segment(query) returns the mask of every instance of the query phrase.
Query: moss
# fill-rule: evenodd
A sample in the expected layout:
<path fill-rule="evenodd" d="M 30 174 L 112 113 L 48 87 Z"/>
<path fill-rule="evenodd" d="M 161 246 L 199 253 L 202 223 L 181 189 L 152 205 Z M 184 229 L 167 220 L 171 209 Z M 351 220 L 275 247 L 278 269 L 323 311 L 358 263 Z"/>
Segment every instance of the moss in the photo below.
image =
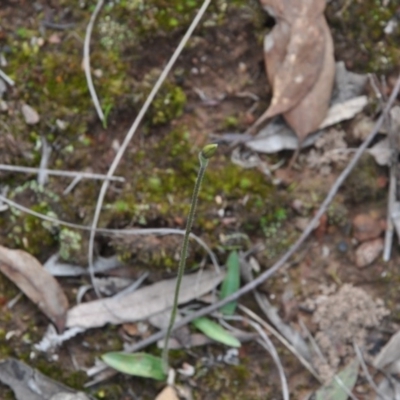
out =
<path fill-rule="evenodd" d="M 162 87 L 156 96 L 149 110 L 148 120 L 152 126 L 163 125 L 178 117 L 182 114 L 186 101 L 186 95 L 182 89 L 171 82 L 171 80 L 167 80 Z M 142 105 L 153 87 L 161 71 L 157 69 L 154 69 L 147 73 L 144 77 L 140 84 L 135 88 L 134 103 L 138 107 Z"/>
<path fill-rule="evenodd" d="M 400 38 L 400 31 L 391 35 L 385 35 L 384 29 L 389 20 L 394 16 L 397 6 L 396 1 L 384 6 L 380 0 L 365 0 L 361 1 L 351 1 L 341 14 L 339 8 L 343 6 L 343 2 L 331 2 L 327 9 L 327 13 L 331 29 L 334 33 L 336 48 L 339 53 L 340 58 L 347 57 L 349 62 L 361 71 L 368 72 L 387 72 L 392 70 L 400 61 L 400 51 L 398 47 L 398 42 Z M 352 49 L 350 54 L 349 49 Z"/>
<path fill-rule="evenodd" d="M 251 371 L 249 365 L 249 360 L 241 360 L 241 364 L 236 366 L 216 365 L 211 368 L 203 368 L 198 365 L 196 379 L 199 390 L 194 393 L 194 399 L 211 398 L 210 394 L 212 394 L 212 398 L 224 399 L 228 400 L 234 398 L 238 400 L 252 400 L 258 399 L 256 387 L 257 385 L 257 381 L 251 377 Z"/>
<path fill-rule="evenodd" d="M 25 215 L 18 210 L 11 207 L 9 213 L 5 215 L 4 223 L 8 228 L 8 233 L 4 244 L 13 247 L 22 247 L 30 253 L 34 255 L 42 254 L 44 249 L 51 247 L 56 243 L 56 239 L 57 227 L 51 223 L 40 219 L 31 215 Z M 57 217 L 56 209 L 59 200 L 58 196 L 51 191 L 38 185 L 36 181 L 30 181 L 18 187 L 10 193 L 10 198 L 33 211 L 52 217 Z"/>

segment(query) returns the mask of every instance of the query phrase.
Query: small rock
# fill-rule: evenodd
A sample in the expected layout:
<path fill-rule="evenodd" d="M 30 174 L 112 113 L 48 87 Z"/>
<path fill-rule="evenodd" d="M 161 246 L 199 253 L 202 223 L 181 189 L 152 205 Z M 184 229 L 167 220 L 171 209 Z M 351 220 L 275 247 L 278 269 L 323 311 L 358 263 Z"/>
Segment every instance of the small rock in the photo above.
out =
<path fill-rule="evenodd" d="M 376 218 L 370 215 L 366 214 L 358 214 L 353 220 L 353 236 L 360 242 L 364 242 L 379 237 L 383 231 L 381 222 Z"/>
<path fill-rule="evenodd" d="M 344 241 L 343 240 L 341 241 L 337 244 L 337 250 L 342 253 L 343 253 L 347 252 L 348 248 L 348 244 Z"/>
<path fill-rule="evenodd" d="M 93 71 L 93 75 L 98 78 L 101 78 L 103 75 L 103 71 L 100 69 L 94 69 Z"/>
<path fill-rule="evenodd" d="M 48 42 L 52 44 L 59 44 L 61 41 L 61 39 L 59 35 L 55 33 L 54 33 L 48 38 Z"/>
<path fill-rule="evenodd" d="M 67 128 L 68 125 L 67 122 L 64 121 L 59 119 L 56 119 L 56 124 L 57 128 L 63 131 Z"/>
<path fill-rule="evenodd" d="M 364 243 L 359 246 L 356 250 L 356 258 L 355 262 L 358 268 L 365 267 L 372 263 L 375 259 L 376 260 L 381 253 L 384 247 L 384 243 L 383 239 L 379 238 Z"/>
<path fill-rule="evenodd" d="M 32 125 L 36 124 L 40 121 L 40 117 L 36 110 L 34 109 L 30 106 L 26 104 L 25 104 L 21 106 L 21 111 L 25 120 L 25 121 L 28 125 Z"/>

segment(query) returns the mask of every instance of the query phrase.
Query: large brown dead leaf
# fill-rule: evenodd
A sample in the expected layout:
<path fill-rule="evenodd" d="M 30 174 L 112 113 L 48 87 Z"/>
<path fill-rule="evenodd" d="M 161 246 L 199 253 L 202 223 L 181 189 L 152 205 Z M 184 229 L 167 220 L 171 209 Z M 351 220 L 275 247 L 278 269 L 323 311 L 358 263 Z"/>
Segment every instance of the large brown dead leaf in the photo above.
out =
<path fill-rule="evenodd" d="M 261 0 L 262 5 L 270 14 L 276 18 L 276 24 L 270 34 L 265 37 L 264 54 L 268 78 L 273 88 L 273 97 L 270 106 L 256 123 L 256 127 L 266 120 L 278 114 L 282 114 L 287 122 L 296 133 L 301 142 L 310 133 L 316 130 L 326 115 L 334 81 L 335 68 L 334 63 L 332 38 L 323 13 L 325 6 L 325 0 L 284 0 Z"/>
<path fill-rule="evenodd" d="M 62 289 L 54 277 L 49 274 L 43 267 L 38 260 L 26 252 L 21 250 L 13 250 L 0 246 L 0 271 L 16 284 L 22 292 L 40 308 L 43 313 L 47 315 L 56 326 L 59 331 L 63 331 L 65 324 L 66 314 L 68 307 L 68 301 Z"/>

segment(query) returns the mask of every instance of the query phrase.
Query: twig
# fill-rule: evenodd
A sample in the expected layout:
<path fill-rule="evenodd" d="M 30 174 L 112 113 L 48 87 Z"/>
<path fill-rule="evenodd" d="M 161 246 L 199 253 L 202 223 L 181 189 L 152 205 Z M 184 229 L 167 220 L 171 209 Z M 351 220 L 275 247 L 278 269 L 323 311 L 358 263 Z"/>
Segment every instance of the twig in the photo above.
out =
<path fill-rule="evenodd" d="M 287 341 L 285 337 L 281 335 L 278 331 L 252 311 L 243 305 L 239 305 L 240 310 L 246 313 L 250 317 L 256 321 L 266 329 L 282 343 L 291 353 L 295 355 L 300 362 L 314 377 L 318 381 L 322 384 L 323 382 L 322 378 L 318 374 L 313 367 L 297 350 L 292 344 Z"/>
<path fill-rule="evenodd" d="M 7 83 L 11 86 L 15 86 L 13 85 L 15 84 L 13 80 L 9 77 L 0 69 L 0 78 L 1 78 Z"/>
<path fill-rule="evenodd" d="M 86 172 L 55 170 L 30 167 L 17 166 L 2 164 L 0 164 L 0 170 L 8 171 L 12 172 L 31 173 L 35 174 L 41 172 L 45 173 L 49 175 L 65 177 L 78 177 L 86 179 L 102 180 L 106 180 L 124 182 L 126 178 L 115 176 L 108 177 L 107 175 Z"/>
<path fill-rule="evenodd" d="M 47 183 L 48 177 L 48 173 L 47 175 L 46 171 L 51 153 L 51 146 L 48 145 L 46 138 L 43 135 L 41 138 L 42 154 L 37 180 L 38 180 L 38 184 L 39 186 L 43 186 Z"/>
<path fill-rule="evenodd" d="M 358 346 L 354 340 L 353 342 L 353 346 L 357 357 L 359 361 L 365 376 L 368 382 L 378 396 L 380 398 L 384 400 L 389 400 L 380 390 L 375 383 L 370 374 L 367 367 L 362 354 L 359 347 Z"/>
<path fill-rule="evenodd" d="M 104 115 L 98 98 L 94 87 L 90 69 L 90 41 L 94 23 L 96 19 L 98 14 L 103 6 L 104 0 L 98 0 L 95 8 L 91 16 L 89 23 L 87 27 L 86 32 L 84 43 L 83 54 L 83 65 L 88 87 L 90 93 L 95 107 L 100 120 L 104 123 Z"/>
<path fill-rule="evenodd" d="M 56 30 L 66 30 L 72 28 L 77 24 L 73 23 L 56 23 L 48 21 L 43 20 L 40 24 L 46 28 L 48 28 Z"/>
<path fill-rule="evenodd" d="M 144 116 L 157 93 L 176 61 L 197 26 L 210 3 L 212 0 L 205 0 L 181 41 L 170 59 L 155 84 L 136 118 L 128 132 L 111 165 L 107 174 L 110 178 L 114 173 L 128 146 Z M 102 207 L 105 195 L 109 185 L 108 181 L 104 181 L 101 188 L 97 202 L 94 215 L 90 234 L 88 254 L 89 270 L 92 269 L 94 249 L 94 238 Z M 93 282 L 93 272 L 91 272 L 91 278 Z"/>
<path fill-rule="evenodd" d="M 225 317 L 225 319 L 232 320 L 242 321 L 252 326 L 257 332 L 260 335 L 261 339 L 256 340 L 262 347 L 268 351 L 277 367 L 281 382 L 283 399 L 285 400 L 289 400 L 289 391 L 286 376 L 281 362 L 278 354 L 274 345 L 265 332 L 261 327 L 259 323 L 249 320 L 241 316 L 233 316 L 229 317 Z"/>
<path fill-rule="evenodd" d="M 397 163 L 395 164 L 391 163 L 389 173 L 389 189 L 388 196 L 386 229 L 385 234 L 384 244 L 383 259 L 387 263 L 390 259 L 392 246 L 394 234 L 394 226 L 392 217 L 394 208 L 396 193 L 396 188 L 397 184 L 396 179 L 396 173 Z"/>
<path fill-rule="evenodd" d="M 385 116 L 389 111 L 397 96 L 400 90 L 400 75 L 386 106 L 371 132 L 357 151 L 347 166 L 342 172 L 330 190 L 323 203 L 306 228 L 297 240 L 283 256 L 280 260 L 273 265 L 270 269 L 264 272 L 253 281 L 247 284 L 231 295 L 215 303 L 201 309 L 183 318 L 174 325 L 174 330 L 191 322 L 192 320 L 211 313 L 224 305 L 236 300 L 245 294 L 253 290 L 260 284 L 275 274 L 290 258 L 301 246 L 313 231 L 315 226 L 335 196 L 337 192 L 356 164 L 383 124 Z M 166 332 L 165 330 L 156 333 L 133 346 L 131 351 L 136 351 L 145 347 L 163 338 Z"/>
<path fill-rule="evenodd" d="M 387 117 L 386 119 L 388 131 L 389 145 L 391 152 L 390 160 L 389 165 L 389 190 L 388 194 L 387 217 L 387 225 L 385 235 L 383 259 L 387 263 L 390 259 L 391 252 L 394 234 L 393 212 L 396 199 L 397 177 L 396 171 L 398 167 L 398 157 L 399 151 L 398 147 L 397 134 L 393 126 L 391 118 Z"/>
<path fill-rule="evenodd" d="M 254 290 L 253 295 L 258 305 L 268 319 L 286 340 L 291 343 L 298 353 L 299 353 L 307 360 L 311 360 L 310 350 L 307 344 L 298 332 L 289 325 L 284 323 L 280 317 L 275 307 L 272 306 L 264 294 L 260 293 L 258 290 Z M 253 281 L 254 279 L 251 269 L 251 267 L 244 257 L 240 255 L 241 274 L 245 283 Z"/>

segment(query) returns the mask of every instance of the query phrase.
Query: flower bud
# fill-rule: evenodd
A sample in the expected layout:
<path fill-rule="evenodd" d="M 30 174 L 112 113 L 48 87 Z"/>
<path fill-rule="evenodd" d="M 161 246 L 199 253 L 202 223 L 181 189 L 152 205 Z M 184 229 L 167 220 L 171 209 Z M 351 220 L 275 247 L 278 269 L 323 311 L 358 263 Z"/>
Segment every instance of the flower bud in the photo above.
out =
<path fill-rule="evenodd" d="M 201 150 L 201 155 L 203 158 L 208 160 L 209 159 L 214 155 L 218 147 L 218 144 L 213 143 L 215 144 L 209 144 L 203 147 L 202 152 Z"/>

